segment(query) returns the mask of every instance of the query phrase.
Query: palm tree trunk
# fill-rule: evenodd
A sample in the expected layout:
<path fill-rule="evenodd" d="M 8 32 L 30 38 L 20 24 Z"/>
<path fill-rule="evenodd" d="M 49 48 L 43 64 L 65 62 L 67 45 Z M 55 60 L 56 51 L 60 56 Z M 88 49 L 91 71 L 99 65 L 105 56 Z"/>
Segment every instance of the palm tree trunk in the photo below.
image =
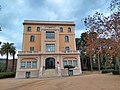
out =
<path fill-rule="evenodd" d="M 15 57 L 14 59 L 15 55 L 13 53 L 13 58 L 12 67 L 12 71 L 14 71 L 14 65 Z"/>
<path fill-rule="evenodd" d="M 8 51 L 6 55 L 7 56 L 6 59 L 6 71 L 8 71 Z"/>

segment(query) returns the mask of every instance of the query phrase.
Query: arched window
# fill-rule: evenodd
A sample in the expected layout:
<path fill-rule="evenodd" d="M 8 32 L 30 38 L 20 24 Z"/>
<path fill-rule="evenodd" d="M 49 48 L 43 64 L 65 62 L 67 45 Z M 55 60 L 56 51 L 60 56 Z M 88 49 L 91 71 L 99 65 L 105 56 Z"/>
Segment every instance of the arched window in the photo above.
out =
<path fill-rule="evenodd" d="M 33 35 L 30 36 L 30 41 L 33 42 L 35 41 L 35 36 Z"/>
<path fill-rule="evenodd" d="M 40 27 L 37 27 L 37 32 L 41 31 L 40 30 Z"/>
<path fill-rule="evenodd" d="M 27 29 L 28 32 L 31 32 L 31 26 L 28 26 Z"/>
<path fill-rule="evenodd" d="M 69 26 L 68 28 L 68 32 L 71 32 L 71 28 Z"/>
<path fill-rule="evenodd" d="M 63 32 L 63 27 L 60 27 L 60 32 Z"/>

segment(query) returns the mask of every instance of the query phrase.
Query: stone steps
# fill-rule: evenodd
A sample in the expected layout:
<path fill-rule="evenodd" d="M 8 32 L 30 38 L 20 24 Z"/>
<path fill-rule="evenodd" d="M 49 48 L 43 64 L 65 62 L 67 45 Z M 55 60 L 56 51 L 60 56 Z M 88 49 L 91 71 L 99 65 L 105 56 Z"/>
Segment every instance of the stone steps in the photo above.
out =
<path fill-rule="evenodd" d="M 43 71 L 43 77 L 54 77 L 58 76 L 58 74 L 56 69 L 47 69 Z"/>

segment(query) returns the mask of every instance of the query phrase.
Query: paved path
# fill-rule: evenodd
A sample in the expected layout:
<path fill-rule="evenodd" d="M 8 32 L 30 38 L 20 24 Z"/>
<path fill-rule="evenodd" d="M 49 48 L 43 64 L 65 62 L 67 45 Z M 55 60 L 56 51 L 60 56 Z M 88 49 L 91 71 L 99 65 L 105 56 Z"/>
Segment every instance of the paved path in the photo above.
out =
<path fill-rule="evenodd" d="M 85 74 L 84 76 L 84 74 L 80 76 L 65 77 L 59 78 L 50 78 L 34 79 L 1 79 L 0 82 L 0 90 L 120 90 L 120 76 L 116 75 L 115 76 L 110 74 L 102 74 L 95 73 L 91 74 Z"/>

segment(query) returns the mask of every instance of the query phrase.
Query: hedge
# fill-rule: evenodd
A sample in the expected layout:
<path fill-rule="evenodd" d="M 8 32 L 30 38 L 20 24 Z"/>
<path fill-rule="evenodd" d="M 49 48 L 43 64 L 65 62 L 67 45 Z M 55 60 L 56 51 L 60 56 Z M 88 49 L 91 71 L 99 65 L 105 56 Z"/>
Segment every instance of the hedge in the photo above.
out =
<path fill-rule="evenodd" d="M 8 78 L 15 77 L 15 72 L 0 72 L 0 79 L 4 78 Z"/>
<path fill-rule="evenodd" d="M 103 68 L 102 73 L 109 73 L 113 72 L 113 69 L 104 69 Z"/>
<path fill-rule="evenodd" d="M 120 74 L 119 70 L 115 70 L 111 73 L 113 73 L 113 75 L 120 75 Z"/>

